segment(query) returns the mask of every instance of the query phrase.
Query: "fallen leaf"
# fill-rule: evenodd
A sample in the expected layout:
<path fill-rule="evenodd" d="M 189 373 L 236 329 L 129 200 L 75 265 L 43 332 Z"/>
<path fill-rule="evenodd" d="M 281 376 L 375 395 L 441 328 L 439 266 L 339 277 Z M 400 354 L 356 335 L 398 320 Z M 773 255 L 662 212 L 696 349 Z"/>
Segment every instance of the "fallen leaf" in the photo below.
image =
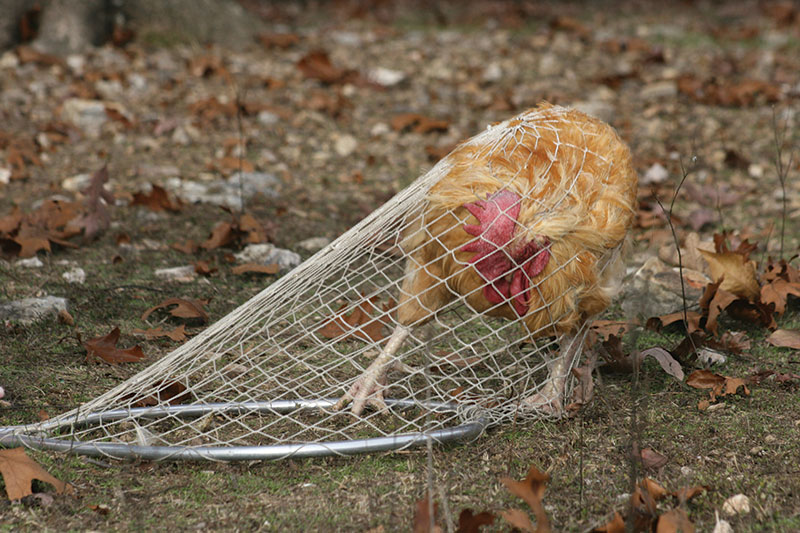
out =
<path fill-rule="evenodd" d="M 508 477 L 501 478 L 501 481 L 513 495 L 517 496 L 524 500 L 533 511 L 537 521 L 537 526 L 535 530 L 538 533 L 548 533 L 551 531 L 548 518 L 543 506 L 542 501 L 546 487 L 546 485 L 550 478 L 548 474 L 540 472 L 535 466 L 531 466 L 525 479 L 519 482 Z"/>
<path fill-rule="evenodd" d="M 594 320 L 591 324 L 590 329 L 602 340 L 607 340 L 610 335 L 613 335 L 621 338 L 634 324 L 626 321 L 604 320 Z"/>
<path fill-rule="evenodd" d="M 153 384 L 145 390 L 155 389 L 154 393 L 138 398 L 133 394 L 127 395 L 122 398 L 123 401 L 130 401 L 132 406 L 137 407 L 148 407 L 166 403 L 170 405 L 177 405 L 191 403 L 192 399 L 192 395 L 188 392 L 188 388 L 185 384 L 175 381 L 171 382 L 159 381 Z"/>
<path fill-rule="evenodd" d="M 684 311 L 681 311 L 657 317 L 652 317 L 647 320 L 646 328 L 654 331 L 659 332 L 664 328 L 677 323 L 684 321 Z M 685 314 L 688 321 L 687 327 L 690 334 L 700 330 L 700 322 L 703 317 L 701 314 L 694 311 L 689 311 Z"/>
<path fill-rule="evenodd" d="M 209 276 L 217 271 L 217 267 L 212 267 L 207 261 L 201 260 L 194 263 L 194 269 L 195 273 L 206 276 Z"/>
<path fill-rule="evenodd" d="M 290 47 L 300 42 L 300 38 L 297 34 L 289 33 L 275 33 L 265 34 L 267 33 L 257 35 L 258 40 L 266 47 L 269 48 L 275 47 L 285 49 Z"/>
<path fill-rule="evenodd" d="M 707 486 L 694 486 L 690 487 L 684 487 L 675 492 L 671 494 L 676 497 L 681 505 L 687 502 L 703 492 L 708 491 L 709 487 Z"/>
<path fill-rule="evenodd" d="M 590 403 L 593 397 L 593 388 L 594 382 L 592 378 L 593 364 L 589 364 L 579 367 L 573 368 L 571 372 L 577 379 L 577 383 L 573 390 L 571 401 L 565 408 L 569 416 L 573 416 L 584 406 Z"/>
<path fill-rule="evenodd" d="M 137 362 L 146 357 L 139 345 L 125 349 L 116 348 L 120 335 L 119 327 L 115 327 L 110 333 L 104 336 L 91 339 L 82 344 L 87 351 L 87 360 L 91 360 L 95 356 L 103 360 L 112 364 L 133 362 Z"/>
<path fill-rule="evenodd" d="M 668 458 L 653 449 L 648 447 L 649 448 L 643 448 L 640 453 L 640 457 L 645 468 L 656 469 L 660 468 L 668 462 Z"/>
<path fill-rule="evenodd" d="M 131 205 L 141 205 L 153 211 L 166 211 L 179 212 L 183 206 L 179 199 L 172 200 L 165 189 L 155 184 L 151 184 L 151 189 L 148 194 L 142 193 L 134 193 Z"/>
<path fill-rule="evenodd" d="M 105 165 L 93 174 L 88 187 L 83 191 L 86 196 L 85 202 L 86 208 L 86 214 L 76 223 L 76 227 L 83 228 L 85 239 L 91 239 L 110 227 L 110 217 L 107 205 L 113 205 L 115 199 L 113 194 L 105 189 L 105 185 L 109 178 L 107 165 Z"/>
<path fill-rule="evenodd" d="M 431 516 L 430 509 L 430 503 L 428 498 L 424 498 L 417 501 L 413 522 L 413 529 L 414 533 L 442 533 L 442 528 L 436 524 L 438 517 L 438 502 L 433 501 L 433 516 Z"/>
<path fill-rule="evenodd" d="M 686 382 L 687 385 L 698 389 L 712 389 L 723 384 L 726 379 L 722 376 L 711 372 L 707 370 L 696 370 L 690 374 Z"/>
<path fill-rule="evenodd" d="M 659 347 L 653 347 L 643 350 L 640 354 L 641 358 L 649 356 L 657 360 L 660 365 L 665 372 L 680 381 L 683 381 L 684 373 L 680 364 L 673 358 L 672 354 L 663 348 Z"/>
<path fill-rule="evenodd" d="M 705 327 L 710 332 L 716 336 L 718 335 L 718 319 L 719 315 L 738 299 L 737 295 L 720 288 L 716 290 L 711 301 L 709 302 L 707 319 Z"/>
<path fill-rule="evenodd" d="M 169 298 L 157 305 L 150 308 L 142 315 L 141 320 L 145 321 L 153 311 L 174 305 L 176 306 L 169 311 L 172 316 L 190 319 L 199 319 L 203 322 L 207 322 L 209 318 L 203 307 L 208 302 L 194 299 Z"/>
<path fill-rule="evenodd" d="M 622 516 L 619 512 L 615 512 L 613 516 L 609 522 L 603 526 L 598 527 L 592 530 L 592 533 L 626 533 L 626 528 L 624 520 Z"/>
<path fill-rule="evenodd" d="M 47 472 L 37 463 L 28 456 L 24 448 L 20 447 L 11 449 L 0 449 L 0 472 L 5 482 L 6 492 L 9 500 L 18 500 L 32 494 L 32 481 L 36 479 L 51 484 L 58 494 L 74 494 L 74 488 L 69 484 L 59 480 Z"/>
<path fill-rule="evenodd" d="M 148 340 L 161 337 L 166 337 L 178 342 L 185 341 L 187 338 L 185 330 L 185 325 L 182 324 L 170 331 L 166 331 L 160 327 L 148 329 L 149 330 L 136 329 L 132 330 L 132 334 L 144 335 Z"/>
<path fill-rule="evenodd" d="M 174 243 L 169 247 L 185 254 L 194 254 L 198 248 L 198 244 L 192 240 L 188 240 L 183 243 Z"/>
<path fill-rule="evenodd" d="M 331 62 L 327 52 L 318 49 L 310 52 L 301 58 L 297 63 L 298 69 L 302 72 L 305 77 L 318 80 L 327 84 L 343 83 L 349 81 L 357 81 L 360 77 L 355 70 L 344 69 L 334 66 Z"/>
<path fill-rule="evenodd" d="M 656 527 L 656 533 L 694 533 L 695 529 L 694 525 L 690 520 L 685 510 L 679 508 L 675 508 L 666 512 L 659 517 Z"/>
<path fill-rule="evenodd" d="M 458 523 L 457 533 L 479 533 L 481 526 L 494 524 L 495 516 L 494 514 L 484 511 L 474 515 L 471 509 L 463 509 L 459 516 Z"/>
<path fill-rule="evenodd" d="M 533 525 L 527 513 L 520 509 L 516 508 L 513 508 L 499 511 L 500 516 L 505 520 L 513 527 L 525 533 L 534 533 L 538 530 Z"/>
<path fill-rule="evenodd" d="M 756 277 L 755 261 L 749 261 L 740 253 L 733 252 L 713 253 L 699 248 L 699 251 L 709 264 L 712 279 L 716 282 L 721 282 L 720 289 L 751 301 L 758 299 L 760 292 L 760 287 Z"/>
<path fill-rule="evenodd" d="M 231 268 L 234 275 L 250 274 L 257 274 L 272 275 L 276 274 L 280 271 L 280 267 L 277 263 L 266 264 L 247 263 Z"/>
<path fill-rule="evenodd" d="M 422 134 L 437 131 L 446 131 L 449 127 L 449 122 L 445 120 L 441 120 L 431 119 L 423 115 L 416 113 L 404 113 L 393 116 L 390 122 L 392 128 L 396 131 L 402 131 L 413 128 L 414 132 Z"/>
<path fill-rule="evenodd" d="M 787 281 L 781 278 L 777 278 L 771 282 L 766 284 L 761 287 L 760 298 L 764 304 L 773 304 L 775 307 L 775 312 L 779 315 L 783 315 L 785 311 L 788 297 L 790 294 L 794 296 L 800 297 L 800 283 Z"/>
<path fill-rule="evenodd" d="M 796 330 L 776 329 L 766 340 L 772 345 L 778 347 L 786 347 L 800 350 L 800 331 Z"/>

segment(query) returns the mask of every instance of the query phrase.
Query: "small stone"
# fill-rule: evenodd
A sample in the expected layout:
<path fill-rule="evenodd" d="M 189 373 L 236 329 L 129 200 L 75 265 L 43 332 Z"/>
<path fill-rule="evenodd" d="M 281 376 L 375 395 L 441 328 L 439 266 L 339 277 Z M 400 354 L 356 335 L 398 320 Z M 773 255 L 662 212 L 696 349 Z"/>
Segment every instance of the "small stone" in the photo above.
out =
<path fill-rule="evenodd" d="M 97 100 L 91 100 L 75 98 L 70 98 L 63 103 L 61 112 L 62 118 L 78 127 L 92 137 L 99 137 L 102 126 L 109 120 L 104 102 Z"/>
<path fill-rule="evenodd" d="M 767 435 L 764 440 L 764 442 L 768 444 L 772 444 L 776 442 L 777 440 L 777 438 L 773 435 Z"/>
<path fill-rule="evenodd" d="M 0 184 L 4 185 L 9 183 L 10 181 L 11 176 L 12 172 L 10 168 L 2 167 L 0 167 Z"/>
<path fill-rule="evenodd" d="M 18 322 L 23 325 L 28 325 L 49 317 L 56 317 L 59 311 L 67 309 L 68 304 L 68 300 L 64 298 L 52 296 L 48 296 L 40 298 L 28 298 L 21 300 L 0 304 L 0 320 L 7 320 Z"/>
<path fill-rule="evenodd" d="M 547 52 L 540 57 L 538 72 L 541 76 L 553 76 L 559 74 L 561 71 L 561 65 L 557 55 Z"/>
<path fill-rule="evenodd" d="M 326 237 L 311 237 L 313 238 L 306 239 L 297 243 L 298 247 L 309 252 L 314 253 L 320 250 L 330 244 L 331 240 Z"/>
<path fill-rule="evenodd" d="M 301 257 L 296 253 L 289 250 L 278 248 L 271 244 L 267 243 L 263 244 L 251 244 L 245 247 L 240 253 L 234 254 L 235 258 L 241 263 L 253 263 L 266 265 L 271 264 L 278 264 L 282 271 L 287 271 L 299 265 L 302 261 Z"/>
<path fill-rule="evenodd" d="M 765 455 L 764 454 L 764 447 L 760 446 L 755 446 L 749 450 L 750 455 L 757 456 Z"/>
<path fill-rule="evenodd" d="M 158 278 L 167 281 L 182 283 L 186 283 L 194 281 L 197 276 L 194 265 L 189 265 L 185 266 L 175 267 L 156 270 L 154 274 Z"/>
<path fill-rule="evenodd" d="M 589 101 L 583 101 L 575 102 L 572 107 L 589 115 L 600 119 L 606 122 L 613 122 L 616 114 L 613 105 L 604 101 L 596 100 Z"/>
<path fill-rule="evenodd" d="M 87 173 L 82 174 L 78 174 L 62 180 L 62 188 L 68 191 L 73 192 L 77 192 L 83 190 L 87 188 L 91 180 L 91 175 Z"/>
<path fill-rule="evenodd" d="M 39 258 L 35 256 L 33 257 L 24 259 L 20 259 L 15 262 L 15 266 L 22 268 L 40 268 L 44 266 L 43 262 Z"/>
<path fill-rule="evenodd" d="M 726 358 L 724 354 L 715 350 L 708 348 L 703 347 L 699 350 L 697 354 L 698 360 L 705 366 L 709 366 L 723 364 L 726 362 Z"/>
<path fill-rule="evenodd" d="M 645 173 L 640 180 L 643 185 L 658 184 L 665 182 L 669 178 L 669 173 L 666 168 L 656 161 Z"/>
<path fill-rule="evenodd" d="M 694 473 L 693 469 L 687 466 L 682 466 L 680 469 L 682 475 L 686 476 L 690 476 Z"/>
<path fill-rule="evenodd" d="M 62 278 L 66 280 L 68 283 L 75 284 L 81 284 L 85 283 L 86 277 L 86 272 L 82 268 L 76 267 L 62 274 Z"/>
<path fill-rule="evenodd" d="M 18 68 L 19 64 L 19 60 L 15 52 L 7 51 L 0 56 L 0 69 Z"/>
<path fill-rule="evenodd" d="M 2 386 L 0 386 L 0 399 L 1 399 L 5 396 L 5 392 Z"/>
<path fill-rule="evenodd" d="M 763 167 L 754 163 L 749 165 L 748 169 L 748 173 L 751 177 L 755 178 L 759 178 L 763 177 L 764 173 Z"/>
<path fill-rule="evenodd" d="M 73 74 L 77 75 L 81 75 L 85 69 L 86 60 L 85 56 L 78 54 L 69 54 L 66 59 L 66 63 L 69 68 Z"/>
<path fill-rule="evenodd" d="M 502 68 L 499 63 L 495 62 L 491 62 L 484 70 L 482 78 L 484 82 L 494 82 L 498 81 L 503 78 L 503 73 Z"/>
<path fill-rule="evenodd" d="M 339 156 L 346 157 L 352 154 L 358 146 L 358 141 L 351 135 L 341 135 L 336 138 L 334 142 L 334 149 Z"/>
<path fill-rule="evenodd" d="M 697 302 L 702 294 L 701 290 L 687 283 L 681 284 L 679 268 L 675 267 L 670 267 L 657 257 L 650 257 L 634 275 L 632 280 L 624 285 L 623 293 L 620 297 L 623 309 L 627 316 L 641 316 L 645 318 L 664 315 L 683 309 L 684 304 L 682 291 L 685 290 L 687 302 Z M 705 277 L 702 273 L 683 268 L 684 279 L 701 279 Z"/>
<path fill-rule="evenodd" d="M 733 516 L 737 514 L 748 514 L 750 511 L 750 505 L 749 498 L 742 494 L 737 494 L 727 499 L 724 503 L 722 509 L 723 513 L 729 516 Z"/>
<path fill-rule="evenodd" d="M 280 117 L 276 114 L 267 110 L 263 110 L 258 113 L 258 120 L 261 124 L 265 125 L 270 126 L 274 125 L 280 122 Z"/>
<path fill-rule="evenodd" d="M 667 100 L 675 98 L 678 94 L 677 83 L 673 80 L 666 80 L 653 83 L 646 86 L 641 90 L 640 95 L 641 99 L 646 101 L 663 100 Z"/>
<path fill-rule="evenodd" d="M 396 85 L 404 80 L 406 76 L 403 72 L 381 67 L 379 67 L 368 71 L 367 76 L 369 80 L 380 85 L 388 87 Z"/>
<path fill-rule="evenodd" d="M 389 127 L 386 123 L 380 122 L 374 125 L 370 130 L 370 135 L 373 137 L 378 137 L 386 134 L 391 131 Z"/>
<path fill-rule="evenodd" d="M 172 134 L 171 139 L 174 143 L 184 146 L 190 145 L 191 140 L 185 128 L 179 126 L 174 130 Z"/>

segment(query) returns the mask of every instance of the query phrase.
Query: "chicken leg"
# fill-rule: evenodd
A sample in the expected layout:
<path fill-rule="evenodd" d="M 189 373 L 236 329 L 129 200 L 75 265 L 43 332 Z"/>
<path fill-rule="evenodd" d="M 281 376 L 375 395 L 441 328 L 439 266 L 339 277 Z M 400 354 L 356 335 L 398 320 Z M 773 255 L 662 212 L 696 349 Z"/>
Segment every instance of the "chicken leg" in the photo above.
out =
<path fill-rule="evenodd" d="M 410 333 L 410 328 L 399 324 L 394 330 L 387 343 L 381 352 L 363 373 L 333 407 L 334 410 L 340 410 L 353 401 L 352 413 L 359 416 L 367 405 L 379 410 L 385 409 L 386 407 L 383 395 L 383 388 L 386 384 L 386 373 L 400 361 L 393 361 L 397 352 Z"/>
<path fill-rule="evenodd" d="M 566 384 L 569 373 L 577 357 L 581 354 L 585 337 L 585 331 L 582 327 L 577 333 L 563 335 L 560 340 L 559 345 L 562 354 L 548 364 L 548 378 L 544 387 L 539 391 L 523 399 L 520 407 L 524 410 L 535 410 L 546 415 L 558 418 L 564 415 L 564 406 L 563 402 L 566 390 Z"/>

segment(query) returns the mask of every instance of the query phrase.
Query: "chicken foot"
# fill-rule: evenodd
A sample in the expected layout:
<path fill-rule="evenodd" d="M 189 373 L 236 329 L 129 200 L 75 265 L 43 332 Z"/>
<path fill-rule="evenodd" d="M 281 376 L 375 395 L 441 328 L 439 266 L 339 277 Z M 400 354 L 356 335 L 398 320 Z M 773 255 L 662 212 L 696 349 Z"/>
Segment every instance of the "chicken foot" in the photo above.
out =
<path fill-rule="evenodd" d="M 367 405 L 381 411 L 386 408 L 382 390 L 386 384 L 386 376 L 388 371 L 393 368 L 406 371 L 410 368 L 398 361 L 393 361 L 396 353 L 410 333 L 410 328 L 398 324 L 389 340 L 381 352 L 345 394 L 339 400 L 333 407 L 333 410 L 341 410 L 352 401 L 352 413 L 359 416 Z"/>
<path fill-rule="evenodd" d="M 548 377 L 547 382 L 541 390 L 523 399 L 521 403 L 521 410 L 536 410 L 546 415 L 560 418 L 564 413 L 564 407 L 563 403 L 568 375 L 576 358 L 582 351 L 584 340 L 584 332 L 580 331 L 576 334 L 564 335 L 559 343 L 561 354 L 548 365 Z"/>

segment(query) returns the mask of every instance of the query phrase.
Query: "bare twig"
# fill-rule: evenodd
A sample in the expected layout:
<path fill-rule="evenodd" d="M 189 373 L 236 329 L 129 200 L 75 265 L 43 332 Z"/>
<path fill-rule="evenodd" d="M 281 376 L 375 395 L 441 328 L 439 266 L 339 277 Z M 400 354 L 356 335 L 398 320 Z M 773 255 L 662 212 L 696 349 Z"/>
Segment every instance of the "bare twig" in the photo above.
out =
<path fill-rule="evenodd" d="M 787 211 L 786 180 L 793 163 L 794 155 L 794 149 L 790 150 L 788 163 L 784 166 L 783 157 L 783 151 L 786 131 L 788 127 L 788 117 L 784 120 L 782 129 L 779 126 L 775 108 L 773 105 L 772 112 L 772 117 L 774 140 L 776 156 L 774 164 L 781 189 L 782 209 L 780 237 L 780 251 L 779 258 L 783 260 L 784 250 L 785 226 Z"/>

